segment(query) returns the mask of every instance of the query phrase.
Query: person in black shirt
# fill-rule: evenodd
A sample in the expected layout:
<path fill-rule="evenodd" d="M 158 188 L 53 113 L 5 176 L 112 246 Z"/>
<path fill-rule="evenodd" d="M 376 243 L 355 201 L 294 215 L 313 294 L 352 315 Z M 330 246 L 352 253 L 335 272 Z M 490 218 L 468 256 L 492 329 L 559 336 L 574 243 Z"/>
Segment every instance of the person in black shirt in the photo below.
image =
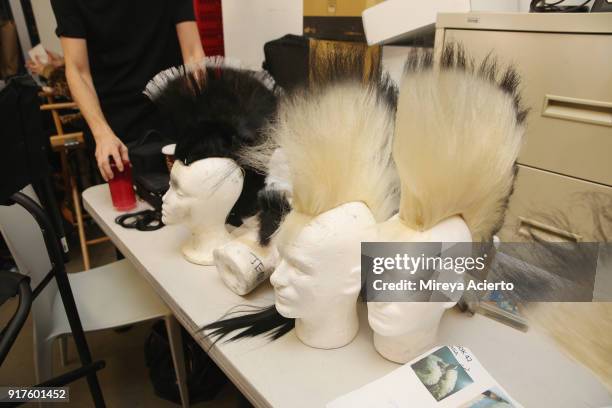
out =
<path fill-rule="evenodd" d="M 102 176 L 106 181 L 113 177 L 108 157 L 112 157 L 121 172 L 124 163 L 129 161 L 126 144 L 137 139 L 148 129 L 163 129 L 164 125 L 152 104 L 142 93 L 148 81 L 159 72 L 182 62 L 186 64 L 199 61 L 205 57 L 195 21 L 192 0 L 51 0 L 57 23 L 56 34 L 60 37 L 65 59 L 67 80 L 73 97 L 86 120 L 96 145 L 95 157 Z"/>

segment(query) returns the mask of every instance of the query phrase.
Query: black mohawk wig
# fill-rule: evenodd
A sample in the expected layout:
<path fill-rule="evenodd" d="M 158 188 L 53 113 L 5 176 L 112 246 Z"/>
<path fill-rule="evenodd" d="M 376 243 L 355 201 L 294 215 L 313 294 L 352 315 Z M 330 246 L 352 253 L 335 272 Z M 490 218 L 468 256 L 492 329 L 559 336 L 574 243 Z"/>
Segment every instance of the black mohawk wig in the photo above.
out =
<path fill-rule="evenodd" d="M 175 158 L 187 165 L 199 160 L 212 157 L 221 157 L 233 159 L 245 172 L 243 192 L 231 212 L 227 221 L 238 226 L 242 218 L 256 214 L 256 194 L 264 186 L 264 177 L 241 160 L 240 152 L 244 149 L 259 144 L 263 139 L 263 130 L 274 117 L 277 107 L 277 94 L 273 91 L 274 81 L 265 73 L 246 70 L 231 66 L 222 58 L 207 59 L 199 64 L 171 68 L 158 74 L 148 83 L 144 92 L 159 108 L 161 112 L 172 122 L 177 133 L 176 140 Z"/>
<path fill-rule="evenodd" d="M 224 64 L 222 59 L 217 59 L 195 66 L 183 66 L 163 71 L 154 77 L 146 86 L 145 93 L 173 123 L 178 133 L 175 157 L 188 165 L 195 161 L 209 157 L 227 157 L 239 161 L 237 152 L 246 146 L 253 146 L 261 141 L 263 129 L 276 112 L 277 98 L 273 90 L 273 80 L 264 73 L 241 69 Z"/>

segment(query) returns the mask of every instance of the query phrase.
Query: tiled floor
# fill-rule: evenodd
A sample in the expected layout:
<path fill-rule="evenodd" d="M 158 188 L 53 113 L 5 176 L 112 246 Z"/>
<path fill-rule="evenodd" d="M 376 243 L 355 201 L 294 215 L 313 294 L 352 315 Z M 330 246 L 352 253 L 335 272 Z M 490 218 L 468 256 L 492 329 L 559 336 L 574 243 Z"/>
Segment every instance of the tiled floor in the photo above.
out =
<path fill-rule="evenodd" d="M 99 372 L 99 379 L 107 407 L 176 407 L 176 404 L 158 398 L 154 393 L 144 359 L 143 346 L 151 328 L 152 321 L 132 327 L 128 331 L 119 332 L 108 330 L 86 334 L 94 360 L 104 359 L 107 366 Z M 31 316 L 26 323 L 4 364 L 0 368 L 0 385 L 28 385 L 35 384 Z M 214 407 L 227 408 L 248 406 L 236 388 L 229 381 L 214 400 L 193 405 L 201 408 Z M 86 407 L 93 406 L 85 380 L 82 379 L 70 385 L 70 404 L 55 404 L 59 407 Z M 115 260 L 115 249 L 109 242 L 91 247 L 90 253 L 93 268 Z M 78 366 L 78 358 L 72 341 L 70 339 L 68 352 L 69 364 L 67 368 L 61 368 L 59 360 L 59 350 L 55 349 L 54 362 L 54 372 L 59 373 Z M 72 259 L 67 266 L 69 272 L 79 272 L 82 268 L 82 262 L 77 242 L 72 242 L 71 249 Z M 15 309 L 17 302 L 9 301 L 0 308 L 0 328 L 4 326 Z M 25 404 L 26 407 L 36 407 L 36 404 Z"/>

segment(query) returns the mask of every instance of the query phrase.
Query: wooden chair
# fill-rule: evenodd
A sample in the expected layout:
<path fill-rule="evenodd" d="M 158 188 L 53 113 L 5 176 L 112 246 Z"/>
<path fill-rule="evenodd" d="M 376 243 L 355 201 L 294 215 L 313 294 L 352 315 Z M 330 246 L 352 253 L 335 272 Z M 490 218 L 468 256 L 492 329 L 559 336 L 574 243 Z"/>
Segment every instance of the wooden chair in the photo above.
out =
<path fill-rule="evenodd" d="M 47 103 L 42 105 L 40 109 L 51 113 L 57 133 L 50 137 L 50 141 L 52 149 L 60 154 L 62 177 L 66 194 L 70 196 L 70 200 L 74 211 L 74 216 L 72 222 L 77 226 L 81 250 L 83 258 L 84 270 L 90 270 L 90 262 L 88 246 L 108 241 L 110 239 L 105 236 L 98 238 L 88 240 L 86 236 L 84 224 L 84 215 L 81 207 L 80 194 L 75 176 L 71 170 L 68 159 L 68 155 L 70 151 L 85 148 L 85 144 L 83 132 L 65 133 L 61 120 L 60 111 L 68 109 L 77 109 L 76 102 L 64 102 L 58 103 L 54 101 L 53 94 L 44 91 L 41 95 L 47 98 Z"/>

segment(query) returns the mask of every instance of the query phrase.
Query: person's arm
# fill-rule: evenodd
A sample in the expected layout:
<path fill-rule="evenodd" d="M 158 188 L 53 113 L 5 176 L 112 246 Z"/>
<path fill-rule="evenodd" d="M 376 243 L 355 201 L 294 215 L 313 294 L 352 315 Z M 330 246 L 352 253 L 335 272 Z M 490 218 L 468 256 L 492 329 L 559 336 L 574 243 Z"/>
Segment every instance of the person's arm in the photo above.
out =
<path fill-rule="evenodd" d="M 187 64 L 201 61 L 205 56 L 205 55 L 200 38 L 198 29 L 195 21 L 183 21 L 176 24 L 176 29 L 184 64 Z"/>
<path fill-rule="evenodd" d="M 129 162 L 128 149 L 115 134 L 107 122 L 102 112 L 91 74 L 88 58 L 87 44 L 85 39 L 77 38 L 61 37 L 61 42 L 64 54 L 66 74 L 66 78 L 72 95 L 93 134 L 96 144 L 95 154 L 98 166 L 105 181 L 113 178 L 113 173 L 110 166 L 109 157 L 112 157 L 120 172 L 124 169 L 123 162 Z"/>

